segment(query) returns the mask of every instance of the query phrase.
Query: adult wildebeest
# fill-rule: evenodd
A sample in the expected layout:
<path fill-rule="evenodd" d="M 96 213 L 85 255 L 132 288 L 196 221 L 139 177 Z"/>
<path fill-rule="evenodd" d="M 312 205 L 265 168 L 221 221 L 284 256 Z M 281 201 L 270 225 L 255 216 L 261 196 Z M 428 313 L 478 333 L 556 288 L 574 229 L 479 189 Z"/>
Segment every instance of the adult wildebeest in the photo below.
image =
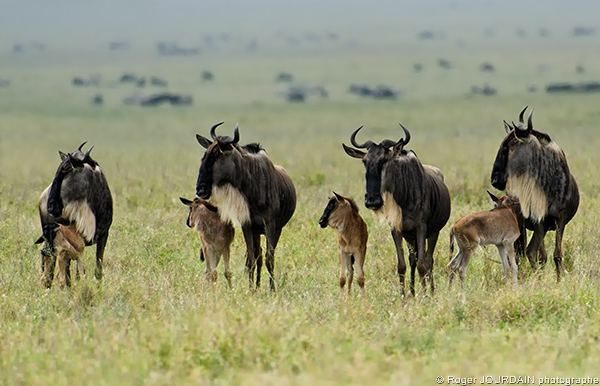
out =
<path fill-rule="evenodd" d="M 524 124 L 523 116 L 528 106 L 520 112 L 518 124 L 506 125 L 509 130 L 501 144 L 496 157 L 491 175 L 491 182 L 494 187 L 515 196 L 519 199 L 526 227 L 534 231 L 526 252 L 528 258 L 533 267 L 537 267 L 538 259 L 542 266 L 546 263 L 546 255 L 544 247 L 544 238 L 547 231 L 556 230 L 554 257 L 556 267 L 557 279 L 560 280 L 562 265 L 562 238 L 566 224 L 574 217 L 579 205 L 579 191 L 574 178 L 570 171 L 564 152 L 547 134 L 533 129 L 532 113 L 529 114 L 527 125 Z"/>
<path fill-rule="evenodd" d="M 359 213 L 357 205 L 351 198 L 344 197 L 334 192 L 334 196 L 330 198 L 319 221 L 319 225 L 323 228 L 329 226 L 333 228 L 337 231 L 340 256 L 340 273 L 339 282 L 340 288 L 342 291 L 347 281 L 348 286 L 347 288 L 348 294 L 350 294 L 354 270 L 354 263 L 357 262 L 358 274 L 357 279 L 361 292 L 364 293 L 365 278 L 363 269 L 365 260 L 368 235 L 367 226 Z"/>
<path fill-rule="evenodd" d="M 450 286 L 457 271 L 463 284 L 464 283 L 467 267 L 472 254 L 478 246 L 495 245 L 500 255 L 505 277 L 509 278 L 509 272 L 512 276 L 513 285 L 517 285 L 518 268 L 516 260 L 515 243 L 520 236 L 519 221 L 520 211 L 518 198 L 511 196 L 504 196 L 499 198 L 487 191 L 494 204 L 493 210 L 472 213 L 459 219 L 452 227 L 450 233 L 450 254 L 454 252 L 454 241 L 458 244 L 459 251 L 450 261 L 448 265 L 450 271 L 449 280 Z"/>
<path fill-rule="evenodd" d="M 256 286 L 260 286 L 260 273 L 262 262 L 258 257 L 260 256 L 260 235 L 265 234 L 267 247 L 266 264 L 269 275 L 271 291 L 275 289 L 274 272 L 274 253 L 283 228 L 288 222 L 295 211 L 296 203 L 296 193 L 293 183 L 283 167 L 273 164 L 264 151 L 259 148 L 252 151 L 245 147 L 239 147 L 239 131 L 236 125 L 233 138 L 226 136 L 216 136 L 215 129 L 224 122 L 213 125 L 210 132 L 213 141 L 196 134 L 199 144 L 206 149 L 200 165 L 195 194 L 202 199 L 209 200 L 218 208 L 221 218 L 241 227 L 247 248 L 246 266 L 251 286 L 256 268 Z"/>
<path fill-rule="evenodd" d="M 406 267 L 403 253 L 402 238 L 406 240 L 410 249 L 409 257 L 411 272 L 410 291 L 414 295 L 415 268 L 417 268 L 424 288 L 429 279 L 432 293 L 434 289 L 433 270 L 433 255 L 439 232 L 447 222 L 450 214 L 450 196 L 441 172 L 438 168 L 422 164 L 415 153 L 404 149 L 411 139 L 409 131 L 401 125 L 406 137 L 396 141 L 387 139 L 377 144 L 369 140 L 362 144 L 356 143 L 355 136 L 363 126 L 355 130 L 349 139 L 354 148 L 343 145 L 345 152 L 352 157 L 362 159 L 366 170 L 366 185 L 365 206 L 383 216 L 392 225 L 392 235 L 396 247 L 398 263 L 397 267 L 402 293 L 404 295 L 404 282 Z M 366 152 L 357 149 L 367 149 Z"/>
<path fill-rule="evenodd" d="M 61 162 L 57 170 L 53 181 L 41 194 L 39 205 L 39 213 L 46 246 L 42 252 L 43 255 L 52 255 L 52 272 L 55 263 L 54 242 L 54 234 L 57 224 L 57 219 L 62 219 L 74 224 L 77 231 L 85 241 L 86 246 L 96 244 L 96 262 L 95 277 L 100 280 L 102 276 L 102 261 L 112 219 L 113 210 L 111 194 L 105 177 L 98 163 L 90 155 L 92 148 L 83 154 L 84 141 L 75 152 L 67 154 L 59 152 Z"/>

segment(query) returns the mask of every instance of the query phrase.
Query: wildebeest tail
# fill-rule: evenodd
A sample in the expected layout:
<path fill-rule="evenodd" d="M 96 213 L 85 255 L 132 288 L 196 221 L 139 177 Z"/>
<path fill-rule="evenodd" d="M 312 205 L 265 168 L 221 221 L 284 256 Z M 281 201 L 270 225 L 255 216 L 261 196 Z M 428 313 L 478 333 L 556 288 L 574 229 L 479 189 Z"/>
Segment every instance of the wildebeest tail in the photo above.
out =
<path fill-rule="evenodd" d="M 455 271 L 459 269 L 462 264 L 463 256 L 462 252 L 458 251 L 460 252 L 455 256 L 453 256 L 454 252 L 454 248 L 455 236 L 451 229 L 450 234 L 450 260 L 448 264 L 448 267 L 453 271 Z"/>

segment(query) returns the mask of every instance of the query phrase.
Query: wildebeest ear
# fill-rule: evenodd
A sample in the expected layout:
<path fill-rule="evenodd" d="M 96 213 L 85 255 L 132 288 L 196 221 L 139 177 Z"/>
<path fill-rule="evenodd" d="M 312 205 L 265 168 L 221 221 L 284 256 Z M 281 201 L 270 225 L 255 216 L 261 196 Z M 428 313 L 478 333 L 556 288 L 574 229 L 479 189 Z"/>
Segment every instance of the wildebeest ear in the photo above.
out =
<path fill-rule="evenodd" d="M 507 133 L 508 133 L 512 130 L 510 126 L 506 121 L 507 120 L 503 120 L 505 131 Z"/>
<path fill-rule="evenodd" d="M 332 191 L 337 200 L 341 202 L 342 201 L 344 200 L 344 197 L 340 195 L 334 191 Z"/>
<path fill-rule="evenodd" d="M 68 155 L 65 153 L 59 150 L 58 152 L 60 157 L 61 161 L 64 161 L 67 157 L 68 159 Z"/>
<path fill-rule="evenodd" d="M 206 149 L 209 147 L 212 142 L 212 141 L 198 134 L 196 134 L 196 138 L 199 144 Z"/>
<path fill-rule="evenodd" d="M 500 199 L 493 194 L 489 191 L 487 191 L 487 192 L 491 199 L 495 204 L 498 204 L 500 200 Z"/>
<path fill-rule="evenodd" d="M 40 244 L 44 241 L 44 237 L 42 236 L 41 236 L 33 243 L 36 244 Z"/>
<path fill-rule="evenodd" d="M 185 205 L 187 206 L 191 206 L 192 202 L 191 200 L 181 197 L 179 197 L 180 201 Z"/>
<path fill-rule="evenodd" d="M 344 150 L 350 157 L 362 159 L 366 154 L 365 152 L 352 148 L 344 144 L 342 144 Z"/>

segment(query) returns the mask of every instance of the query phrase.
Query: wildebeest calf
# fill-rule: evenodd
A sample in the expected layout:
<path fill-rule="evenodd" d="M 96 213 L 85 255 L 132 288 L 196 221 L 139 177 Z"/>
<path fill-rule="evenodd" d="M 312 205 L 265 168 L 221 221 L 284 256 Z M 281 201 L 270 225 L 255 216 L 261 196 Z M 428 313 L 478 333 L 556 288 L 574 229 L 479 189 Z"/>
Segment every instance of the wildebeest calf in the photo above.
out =
<path fill-rule="evenodd" d="M 455 274 L 459 270 L 461 282 L 464 282 L 467 266 L 472 253 L 480 245 L 495 245 L 498 249 L 506 278 L 511 272 L 513 285 L 517 284 L 518 267 L 516 261 L 514 243 L 521 236 L 518 222 L 519 202 L 517 198 L 510 196 L 505 196 L 498 198 L 487 191 L 496 206 L 492 210 L 473 213 L 458 220 L 452 227 L 450 233 L 450 252 L 453 253 L 455 240 L 460 250 L 449 262 L 450 275 L 449 279 L 451 285 Z"/>
<path fill-rule="evenodd" d="M 55 259 L 58 260 L 58 277 L 59 285 L 62 287 L 71 285 L 70 268 L 71 259 L 77 261 L 77 269 L 76 278 L 79 279 L 84 272 L 83 263 L 80 259 L 83 253 L 85 245 L 85 240 L 77 230 L 76 226 L 63 219 L 58 219 L 53 240 L 54 255 L 42 253 L 42 275 L 41 280 L 46 288 L 50 288 L 54 275 Z M 44 242 L 44 237 L 42 236 L 35 242 L 38 244 Z"/>
<path fill-rule="evenodd" d="M 348 285 L 347 289 L 350 294 L 353 278 L 353 266 L 355 261 L 357 262 L 358 276 L 357 278 L 361 291 L 364 292 L 364 284 L 365 280 L 363 267 L 364 265 L 368 235 L 367 227 L 364 221 L 360 215 L 356 204 L 351 198 L 344 197 L 334 192 L 334 196 L 329 201 L 319 221 L 319 225 L 323 228 L 329 226 L 337 230 L 338 237 L 338 241 L 340 249 L 340 273 L 339 284 L 342 291 L 347 281 Z"/>
<path fill-rule="evenodd" d="M 196 229 L 198 233 L 203 245 L 200 252 L 200 260 L 204 261 L 206 256 L 206 278 L 210 281 L 215 282 L 217 278 L 217 267 L 221 256 L 223 256 L 224 266 L 224 275 L 230 288 L 231 286 L 231 273 L 229 269 L 230 251 L 230 246 L 234 237 L 234 229 L 231 223 L 222 221 L 219 216 L 218 209 L 202 199 L 196 198 L 193 201 L 180 197 L 181 202 L 190 208 L 189 214 L 186 223 L 188 227 Z"/>

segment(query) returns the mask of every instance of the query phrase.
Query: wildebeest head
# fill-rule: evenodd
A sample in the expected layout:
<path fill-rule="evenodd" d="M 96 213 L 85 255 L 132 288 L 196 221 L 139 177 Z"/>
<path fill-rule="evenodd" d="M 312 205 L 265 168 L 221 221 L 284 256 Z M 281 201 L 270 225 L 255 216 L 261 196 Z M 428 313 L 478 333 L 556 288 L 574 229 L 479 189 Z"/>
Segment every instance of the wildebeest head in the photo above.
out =
<path fill-rule="evenodd" d="M 333 191 L 333 196 L 329 200 L 324 210 L 322 215 L 319 220 L 319 224 L 321 228 L 326 228 L 330 223 L 330 217 L 334 222 L 337 221 L 332 218 L 335 217 L 334 213 L 336 213 L 344 207 L 354 212 L 358 212 L 358 208 L 355 203 L 351 198 L 345 197 Z"/>
<path fill-rule="evenodd" d="M 210 131 L 212 141 L 202 136 L 197 134 L 196 137 L 200 145 L 206 149 L 201 162 L 196 187 L 196 193 L 197 197 L 207 200 L 211 197 L 212 189 L 213 185 L 220 186 L 236 178 L 236 167 L 233 155 L 238 151 L 237 145 L 239 141 L 239 130 L 237 125 L 235 128 L 233 137 L 223 136 L 217 136 L 214 130 L 224 122 L 214 124 Z"/>
<path fill-rule="evenodd" d="M 187 199 L 180 196 L 180 201 L 185 205 L 189 207 L 189 211 L 188 216 L 186 220 L 186 225 L 191 228 L 194 228 L 197 224 L 198 220 L 196 214 L 198 213 L 198 209 L 202 206 L 206 207 L 209 211 L 216 212 L 219 210 L 217 208 L 210 204 L 206 201 L 196 197 L 192 200 Z"/>
<path fill-rule="evenodd" d="M 500 145 L 493 167 L 491 178 L 491 185 L 500 190 L 505 190 L 508 177 L 508 168 L 509 156 L 522 151 L 527 151 L 527 146 L 530 146 L 531 141 L 534 137 L 541 143 L 546 144 L 552 141 L 550 137 L 546 134 L 533 129 L 532 116 L 532 112 L 530 113 L 526 125 L 524 121 L 524 114 L 527 108 L 527 106 L 519 113 L 519 122 L 510 124 L 504 121 L 504 124 L 507 134 Z"/>
<path fill-rule="evenodd" d="M 499 198 L 490 192 L 488 190 L 487 192 L 494 205 L 494 209 L 509 208 L 514 210 L 516 214 L 519 210 L 519 201 L 517 197 L 509 195 L 505 195 Z"/>
<path fill-rule="evenodd" d="M 98 165 L 96 161 L 91 158 L 91 153 L 93 146 L 91 147 L 84 153 L 82 149 L 86 142 L 83 142 L 76 150 L 70 153 L 64 153 L 59 150 L 59 154 L 61 161 L 56 171 L 48 199 L 48 212 L 55 217 L 60 217 L 62 210 L 62 201 L 60 198 L 60 188 L 63 180 L 69 176 L 82 172 L 85 165 L 89 165 L 90 167 L 94 168 Z"/>
<path fill-rule="evenodd" d="M 407 154 L 403 147 L 411 140 L 410 132 L 400 123 L 406 137 L 395 141 L 386 139 L 377 144 L 369 140 L 362 144 L 357 143 L 355 138 L 357 133 L 361 130 L 363 126 L 361 126 L 353 132 L 350 138 L 350 142 L 355 148 L 342 144 L 345 151 L 348 155 L 354 158 L 358 158 L 362 160 L 366 171 L 366 183 L 365 206 L 370 209 L 377 210 L 383 206 L 383 200 L 381 192 L 382 174 L 385 164 L 398 154 Z M 358 149 L 366 149 L 366 152 Z"/>

